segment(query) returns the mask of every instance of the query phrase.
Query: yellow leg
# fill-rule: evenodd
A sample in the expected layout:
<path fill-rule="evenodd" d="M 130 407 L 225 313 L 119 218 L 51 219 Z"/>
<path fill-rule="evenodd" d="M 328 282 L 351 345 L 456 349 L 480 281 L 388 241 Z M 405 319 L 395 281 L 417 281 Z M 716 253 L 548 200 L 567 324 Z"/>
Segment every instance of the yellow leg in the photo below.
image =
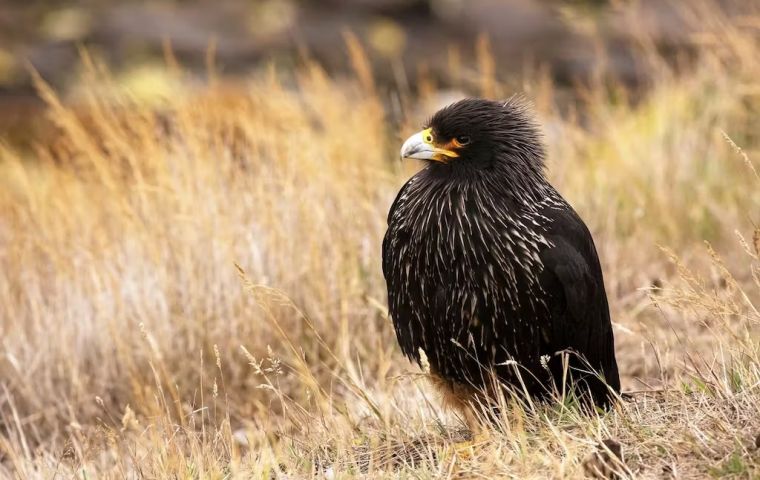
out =
<path fill-rule="evenodd" d="M 461 413 L 463 414 L 465 422 L 467 426 L 470 431 L 473 438 L 483 432 L 484 430 L 483 426 L 479 420 L 472 406 L 466 405 L 461 408 Z"/>
<path fill-rule="evenodd" d="M 454 445 L 454 450 L 458 457 L 463 458 L 471 458 L 475 457 L 475 451 L 489 443 L 490 437 L 490 430 L 484 427 L 478 418 L 471 406 L 467 405 L 460 409 L 467 426 L 470 431 L 470 438 L 464 441 L 458 442 Z"/>
<path fill-rule="evenodd" d="M 472 405 L 477 404 L 478 392 L 469 386 L 455 383 L 432 373 L 430 377 L 433 386 L 441 393 L 441 397 L 444 408 L 453 408 L 461 414 L 471 434 L 468 440 L 455 443 L 453 449 L 455 455 L 461 458 L 471 458 L 475 456 L 475 449 L 484 446 L 490 438 L 490 432 L 479 420 Z"/>

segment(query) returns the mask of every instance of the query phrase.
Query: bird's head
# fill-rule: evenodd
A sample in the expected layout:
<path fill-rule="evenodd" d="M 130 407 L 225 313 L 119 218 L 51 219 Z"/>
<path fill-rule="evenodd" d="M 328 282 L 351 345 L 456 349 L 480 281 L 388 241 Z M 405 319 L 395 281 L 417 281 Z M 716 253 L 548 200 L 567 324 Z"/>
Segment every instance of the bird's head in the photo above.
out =
<path fill-rule="evenodd" d="M 424 160 L 437 165 L 460 166 L 471 168 L 489 168 L 498 163 L 522 170 L 529 169 L 541 173 L 543 168 L 544 151 L 539 130 L 528 109 L 522 101 L 514 97 L 506 101 L 495 101 L 472 98 L 461 100 L 445 107 L 435 113 L 423 130 L 414 134 L 405 141 L 401 149 L 401 157 Z"/>

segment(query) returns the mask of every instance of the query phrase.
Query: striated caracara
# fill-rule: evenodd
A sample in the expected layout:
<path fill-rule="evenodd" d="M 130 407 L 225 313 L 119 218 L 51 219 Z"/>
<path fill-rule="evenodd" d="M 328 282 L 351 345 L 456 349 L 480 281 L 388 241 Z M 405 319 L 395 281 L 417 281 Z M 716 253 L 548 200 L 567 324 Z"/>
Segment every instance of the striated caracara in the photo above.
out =
<path fill-rule="evenodd" d="M 470 422 L 467 406 L 493 393 L 492 376 L 518 393 L 545 399 L 557 392 L 573 390 L 587 405 L 608 406 L 620 389 L 609 310 L 600 266 L 593 240 L 584 222 L 547 180 L 544 171 L 544 150 L 539 130 L 528 109 L 517 99 L 499 102 L 480 99 L 465 99 L 443 108 L 434 115 L 424 130 L 410 137 L 401 148 L 401 157 L 423 160 L 428 164 L 404 185 L 392 205 L 382 249 L 383 270 L 387 285 L 389 308 L 402 352 L 419 363 L 421 349 L 428 360 L 435 384 L 442 389 L 446 400 L 461 408 Z"/>

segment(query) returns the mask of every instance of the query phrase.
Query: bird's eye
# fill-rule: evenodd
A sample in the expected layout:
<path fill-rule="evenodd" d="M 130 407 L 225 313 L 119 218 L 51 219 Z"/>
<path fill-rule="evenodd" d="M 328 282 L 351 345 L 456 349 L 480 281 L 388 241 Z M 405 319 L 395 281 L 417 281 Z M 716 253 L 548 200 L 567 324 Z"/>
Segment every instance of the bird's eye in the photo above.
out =
<path fill-rule="evenodd" d="M 471 140 L 470 136 L 465 135 L 461 135 L 454 138 L 454 141 L 456 145 L 461 147 L 462 146 L 468 145 L 471 141 Z"/>

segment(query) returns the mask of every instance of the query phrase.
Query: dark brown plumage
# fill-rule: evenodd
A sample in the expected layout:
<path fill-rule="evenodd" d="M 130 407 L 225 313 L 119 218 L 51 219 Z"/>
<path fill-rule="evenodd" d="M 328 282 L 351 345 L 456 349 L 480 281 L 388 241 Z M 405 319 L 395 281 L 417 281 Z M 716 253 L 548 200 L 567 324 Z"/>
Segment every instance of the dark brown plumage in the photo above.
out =
<path fill-rule="evenodd" d="M 488 372 L 494 372 L 500 381 L 542 399 L 563 386 L 562 351 L 569 357 L 569 379 L 578 395 L 604 407 L 620 388 L 610 318 L 601 269 L 592 238 L 583 221 L 544 177 L 544 151 L 539 131 L 526 108 L 518 101 L 497 102 L 469 98 L 446 107 L 433 116 L 426 129 L 406 140 L 401 156 L 425 160 L 429 164 L 403 186 L 389 211 L 388 228 L 383 244 L 383 271 L 387 282 L 389 308 L 402 352 L 418 362 L 423 349 L 440 386 L 449 392 L 449 400 L 471 398 L 488 385 Z"/>

